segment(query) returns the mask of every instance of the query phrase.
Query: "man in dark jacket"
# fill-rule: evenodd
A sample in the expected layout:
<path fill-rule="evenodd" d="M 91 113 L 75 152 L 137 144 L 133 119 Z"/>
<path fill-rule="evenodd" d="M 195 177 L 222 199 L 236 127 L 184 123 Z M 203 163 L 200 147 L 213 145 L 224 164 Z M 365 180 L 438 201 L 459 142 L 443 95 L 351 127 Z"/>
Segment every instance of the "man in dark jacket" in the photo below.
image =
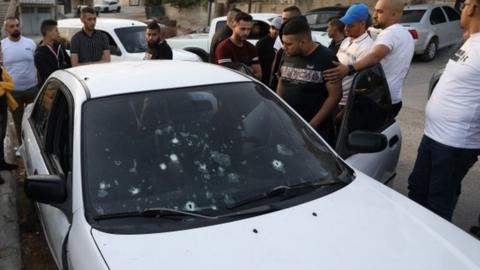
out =
<path fill-rule="evenodd" d="M 280 29 L 282 24 L 282 17 L 277 17 L 271 21 L 270 29 L 269 34 L 258 41 L 255 46 L 256 46 L 259 57 L 260 64 L 262 69 L 262 82 L 267 85 L 269 85 L 271 77 L 272 66 L 275 56 L 276 50 L 275 52 L 274 45 L 275 41 L 279 34 Z"/>
<path fill-rule="evenodd" d="M 35 52 L 34 59 L 35 64 L 38 74 L 38 84 L 39 89 L 50 75 L 50 74 L 59 69 L 63 69 L 71 67 L 70 58 L 65 50 L 64 46 L 59 41 L 60 38 L 56 21 L 48 19 L 43 21 L 41 25 L 41 31 L 43 38 Z"/>
<path fill-rule="evenodd" d="M 163 38 L 161 35 L 161 29 L 156 21 L 152 21 L 148 23 L 146 30 L 146 40 L 148 46 L 145 55 L 144 60 L 156 60 L 160 59 L 171 60 L 173 57 L 172 49 Z"/>

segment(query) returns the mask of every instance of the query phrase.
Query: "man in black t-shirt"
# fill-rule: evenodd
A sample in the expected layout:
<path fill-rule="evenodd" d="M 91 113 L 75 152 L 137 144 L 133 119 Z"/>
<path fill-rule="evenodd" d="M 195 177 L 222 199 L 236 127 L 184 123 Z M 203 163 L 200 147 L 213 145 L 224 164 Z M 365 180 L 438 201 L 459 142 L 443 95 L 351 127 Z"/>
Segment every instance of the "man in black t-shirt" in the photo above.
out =
<path fill-rule="evenodd" d="M 274 43 L 279 34 L 280 29 L 282 24 L 282 17 L 277 17 L 272 20 L 270 27 L 270 30 L 268 35 L 261 39 L 256 43 L 257 52 L 259 56 L 259 61 L 261 66 L 262 72 L 262 82 L 267 85 L 270 83 L 271 74 L 273 61 L 274 61 L 275 55 Z"/>
<path fill-rule="evenodd" d="M 148 46 L 145 55 L 144 60 L 148 60 L 161 59 L 172 60 L 173 56 L 172 50 L 165 40 L 161 36 L 161 31 L 160 27 L 156 21 L 151 21 L 153 22 L 148 23 L 146 30 L 146 40 Z"/>
<path fill-rule="evenodd" d="M 284 47 L 284 56 L 281 63 L 281 75 L 277 89 L 277 93 L 311 125 L 328 142 L 332 144 L 334 139 L 333 124 L 333 113 L 341 98 L 342 92 L 341 81 L 333 82 L 328 82 L 324 80 L 322 72 L 334 66 L 332 61 L 337 61 L 335 55 L 327 48 L 312 41 L 311 35 L 311 31 L 308 24 L 305 20 L 295 19 L 291 19 L 284 25 L 282 39 Z"/>

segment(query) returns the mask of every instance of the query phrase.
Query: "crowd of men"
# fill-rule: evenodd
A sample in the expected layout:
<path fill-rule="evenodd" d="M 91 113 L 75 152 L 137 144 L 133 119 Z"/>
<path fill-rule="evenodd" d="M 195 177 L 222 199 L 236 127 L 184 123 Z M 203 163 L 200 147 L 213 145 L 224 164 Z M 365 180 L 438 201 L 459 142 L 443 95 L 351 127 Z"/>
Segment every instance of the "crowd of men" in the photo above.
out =
<path fill-rule="evenodd" d="M 331 18 L 328 22 L 327 33 L 332 40 L 330 46 L 325 47 L 315 41 L 308 23 L 298 7 L 292 6 L 284 9 L 281 16 L 272 20 L 269 33 L 254 46 L 247 39 L 255 26 L 252 16 L 238 9 L 228 11 L 226 27 L 215 34 L 211 43 L 210 62 L 232 68 L 240 69 L 257 78 L 272 89 L 294 109 L 330 144 L 334 139 L 336 126 L 343 116 L 354 76 L 358 71 L 378 64 L 382 65 L 390 92 L 392 117 L 397 116 L 402 107 L 402 87 L 414 54 L 414 41 L 410 33 L 399 24 L 404 6 L 403 0 L 378 0 L 371 15 L 366 4 L 352 4 L 344 16 Z M 409 179 L 409 197 L 446 219 L 450 221 L 460 192 L 462 179 L 477 160 L 480 150 L 480 0 L 467 0 L 462 4 L 461 25 L 465 32 L 465 43 L 449 61 L 442 76 L 427 105 L 425 133 L 418 150 L 418 156 Z M 9 35 L 1 41 L 2 60 L 0 89 L 0 134 L 2 154 L 0 164 L 0 170 L 16 169 L 16 165 L 6 163 L 3 157 L 3 140 L 6 128 L 7 107 L 11 109 L 19 141 L 21 120 L 24 106 L 34 100 L 39 88 L 53 71 L 74 66 L 111 61 L 107 35 L 95 30 L 96 14 L 92 8 L 86 8 L 81 11 L 82 30 L 75 34 L 70 41 L 70 56 L 66 53 L 64 45 L 60 41 L 56 20 L 46 20 L 41 24 L 42 40 L 38 46 L 31 40 L 21 35 L 19 20 L 13 17 L 5 19 L 5 30 Z M 144 59 L 172 59 L 172 50 L 162 37 L 159 25 L 153 21 L 146 26 L 145 38 L 148 45 Z M 382 31 L 374 42 L 367 29 L 371 24 Z"/>

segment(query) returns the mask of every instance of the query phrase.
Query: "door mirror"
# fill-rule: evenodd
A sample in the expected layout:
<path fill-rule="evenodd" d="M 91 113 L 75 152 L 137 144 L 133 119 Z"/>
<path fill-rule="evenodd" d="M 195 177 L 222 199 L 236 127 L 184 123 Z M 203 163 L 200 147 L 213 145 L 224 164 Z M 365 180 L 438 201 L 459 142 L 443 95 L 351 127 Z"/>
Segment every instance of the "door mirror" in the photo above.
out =
<path fill-rule="evenodd" d="M 35 175 L 27 177 L 25 181 L 24 190 L 28 198 L 34 201 L 41 203 L 48 204 L 52 204 L 63 203 L 66 199 L 66 185 L 65 181 L 61 176 L 57 175 Z"/>
<path fill-rule="evenodd" d="M 351 151 L 358 153 L 374 153 L 382 151 L 386 148 L 387 144 L 387 139 L 385 135 L 380 133 L 361 131 L 355 131 L 348 135 L 347 148 Z"/>

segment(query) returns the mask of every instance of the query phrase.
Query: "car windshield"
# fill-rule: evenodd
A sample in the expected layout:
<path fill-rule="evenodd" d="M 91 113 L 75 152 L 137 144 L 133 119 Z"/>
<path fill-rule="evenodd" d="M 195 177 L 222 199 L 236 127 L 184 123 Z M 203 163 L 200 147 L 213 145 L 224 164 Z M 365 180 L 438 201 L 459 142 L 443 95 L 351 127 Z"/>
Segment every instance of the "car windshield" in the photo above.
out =
<path fill-rule="evenodd" d="M 125 49 L 129 53 L 142 53 L 146 51 L 147 45 L 145 38 L 145 26 L 133 26 L 131 27 L 117 28 L 114 30 L 121 42 Z"/>
<path fill-rule="evenodd" d="M 420 22 L 422 18 L 426 11 L 424 10 L 404 10 L 401 18 L 400 23 L 416 23 Z"/>
<path fill-rule="evenodd" d="M 274 97 L 270 90 L 252 82 L 239 83 L 155 91 L 107 97 L 87 101 L 83 108 L 83 175 L 88 212 L 94 216 L 137 211 L 154 208 L 171 209 L 217 216 L 230 213 L 229 207 L 256 194 L 261 194 L 280 186 L 290 186 L 306 183 L 330 183 L 341 177 L 351 179 L 354 173 L 336 157 L 316 134 L 309 129 L 302 121 Z"/>

